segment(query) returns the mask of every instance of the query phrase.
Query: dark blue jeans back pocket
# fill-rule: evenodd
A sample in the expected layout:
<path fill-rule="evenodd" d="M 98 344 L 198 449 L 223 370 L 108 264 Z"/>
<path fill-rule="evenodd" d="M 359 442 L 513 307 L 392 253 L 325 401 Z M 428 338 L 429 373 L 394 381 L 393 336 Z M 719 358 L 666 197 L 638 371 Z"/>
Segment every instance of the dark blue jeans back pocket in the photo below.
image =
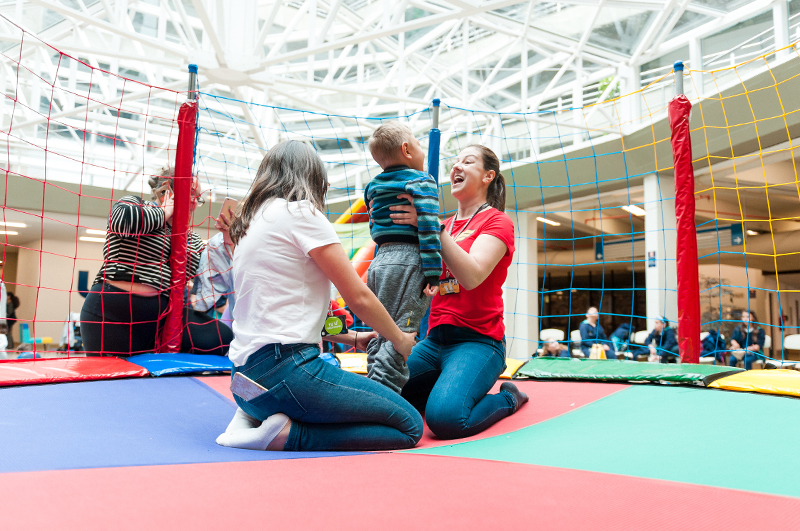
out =
<path fill-rule="evenodd" d="M 290 389 L 285 380 L 272 387 L 265 393 L 250 401 L 246 401 L 237 395 L 233 395 L 238 406 L 249 415 L 263 421 L 268 417 L 277 413 L 283 413 L 293 420 L 301 420 L 307 411 L 300 403 Z"/>

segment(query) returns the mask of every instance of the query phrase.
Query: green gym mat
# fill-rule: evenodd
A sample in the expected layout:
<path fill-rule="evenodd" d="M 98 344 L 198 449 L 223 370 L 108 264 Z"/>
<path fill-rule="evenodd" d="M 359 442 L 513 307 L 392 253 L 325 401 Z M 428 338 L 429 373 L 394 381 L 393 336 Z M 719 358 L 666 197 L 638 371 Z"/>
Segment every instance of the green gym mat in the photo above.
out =
<path fill-rule="evenodd" d="M 723 366 L 692 364 L 669 364 L 583 359 L 538 357 L 531 360 L 517 372 L 517 376 L 521 376 L 540 379 L 560 379 L 602 381 L 625 381 L 653 382 L 664 381 L 705 385 L 718 378 L 742 371 L 742 369 Z"/>
<path fill-rule="evenodd" d="M 800 497 L 800 460 L 792 458 L 792 451 L 800 442 L 800 400 L 784 397 L 720 391 L 679 386 L 633 386 L 560 416 L 514 432 L 481 440 L 411 451 L 418 453 L 511 462 L 601 472 Z M 634 504 L 637 493 L 592 492 L 581 495 L 600 496 L 628 496 Z M 529 402 L 525 407 L 537 407 L 537 403 Z"/>

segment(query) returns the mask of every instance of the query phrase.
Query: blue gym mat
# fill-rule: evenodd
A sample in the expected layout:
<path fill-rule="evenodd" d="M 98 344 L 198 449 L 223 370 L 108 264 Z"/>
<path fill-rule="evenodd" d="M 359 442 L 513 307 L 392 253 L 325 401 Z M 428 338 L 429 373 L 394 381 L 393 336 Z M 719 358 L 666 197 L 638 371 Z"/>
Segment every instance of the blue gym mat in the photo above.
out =
<path fill-rule="evenodd" d="M 178 375 L 205 373 L 230 373 L 232 368 L 232 362 L 225 356 L 189 354 L 185 353 L 165 353 L 161 354 L 145 354 L 128 357 L 126 361 L 146 368 L 151 376 Z"/>
<path fill-rule="evenodd" d="M 360 454 L 356 452 L 264 452 L 221 447 L 215 443 L 216 437 L 225 430 L 235 411 L 235 404 L 207 386 L 193 378 L 171 378 L 165 379 L 144 378 L 140 379 L 83 382 L 41 386 L 26 386 L 0 389 L 0 472 L 14 472 L 128 466 L 271 460 Z"/>

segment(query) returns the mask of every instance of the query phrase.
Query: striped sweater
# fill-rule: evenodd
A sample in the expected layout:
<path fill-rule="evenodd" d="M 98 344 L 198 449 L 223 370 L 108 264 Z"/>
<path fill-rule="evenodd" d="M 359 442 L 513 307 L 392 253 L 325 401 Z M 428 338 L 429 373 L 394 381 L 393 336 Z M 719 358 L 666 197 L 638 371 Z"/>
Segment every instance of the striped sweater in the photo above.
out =
<path fill-rule="evenodd" d="M 125 196 L 114 204 L 108 222 L 108 230 L 104 246 L 104 259 L 103 264 L 95 279 L 95 284 L 108 280 L 119 281 L 132 281 L 148 285 L 163 291 L 169 290 L 171 270 L 169 261 L 171 226 L 166 223 L 163 209 L 151 201 L 145 201 L 135 196 Z M 196 273 L 204 246 L 201 238 L 193 232 L 188 233 L 188 278 L 193 277 Z"/>
<path fill-rule="evenodd" d="M 438 191 L 437 184 L 428 173 L 411 169 L 407 166 L 393 166 L 388 168 L 369 182 L 365 190 L 365 204 L 373 202 L 370 217 L 371 238 L 379 245 L 391 242 L 419 243 L 423 274 L 430 285 L 437 285 L 442 271 L 442 261 L 440 251 L 440 231 Z M 417 213 L 417 222 L 418 226 L 395 224 L 389 216 L 392 212 L 389 207 L 409 203 L 405 200 L 397 199 L 397 194 L 408 193 L 412 195 Z"/>

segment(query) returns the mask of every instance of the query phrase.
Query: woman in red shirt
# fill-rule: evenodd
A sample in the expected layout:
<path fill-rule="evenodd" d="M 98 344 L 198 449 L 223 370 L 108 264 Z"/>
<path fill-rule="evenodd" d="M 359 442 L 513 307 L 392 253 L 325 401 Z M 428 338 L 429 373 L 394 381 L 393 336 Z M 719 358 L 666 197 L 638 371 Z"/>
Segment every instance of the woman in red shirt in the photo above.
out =
<path fill-rule="evenodd" d="M 487 394 L 505 368 L 505 348 L 502 289 L 514 251 L 514 225 L 505 210 L 505 185 L 497 157 L 493 151 L 481 145 L 471 145 L 460 152 L 450 174 L 451 193 L 458 202 L 457 213 L 442 224 L 441 246 L 444 265 L 438 292 L 432 300 L 428 336 L 415 346 L 408 360 L 410 378 L 401 395 L 425 414 L 427 424 L 437 437 L 447 439 L 468 437 L 481 432 L 499 420 L 516 412 L 529 398 L 512 383 L 504 382 L 498 394 Z M 392 215 L 396 223 L 416 223 L 413 206 L 391 207 L 401 212 Z"/>

